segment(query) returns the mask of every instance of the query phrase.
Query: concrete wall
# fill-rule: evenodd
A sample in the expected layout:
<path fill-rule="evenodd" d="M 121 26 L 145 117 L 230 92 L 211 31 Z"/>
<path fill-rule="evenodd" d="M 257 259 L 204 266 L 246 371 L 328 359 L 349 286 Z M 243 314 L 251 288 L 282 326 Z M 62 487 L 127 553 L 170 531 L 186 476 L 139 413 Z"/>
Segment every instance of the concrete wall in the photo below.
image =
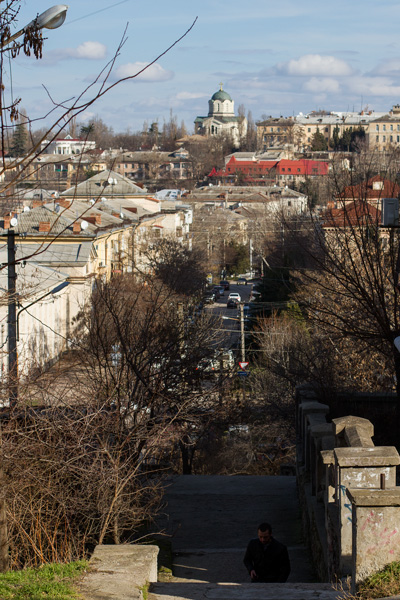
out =
<path fill-rule="evenodd" d="M 134 600 L 142 600 L 142 590 L 144 585 L 157 581 L 157 565 L 158 547 L 150 545 L 97 545 L 90 560 L 90 569 L 80 586 L 80 591 L 83 592 L 85 598 L 95 599 Z"/>
<path fill-rule="evenodd" d="M 400 463 L 400 456 L 394 446 L 375 446 L 373 441 L 374 427 L 370 421 L 361 417 L 347 416 L 327 421 L 329 407 L 319 402 L 311 387 L 306 385 L 298 387 L 296 401 L 296 415 L 298 446 L 297 455 L 297 471 L 304 528 L 320 579 L 333 581 L 351 576 L 354 591 L 357 583 L 394 560 L 400 560 L 400 488 L 396 488 L 396 468 Z"/>

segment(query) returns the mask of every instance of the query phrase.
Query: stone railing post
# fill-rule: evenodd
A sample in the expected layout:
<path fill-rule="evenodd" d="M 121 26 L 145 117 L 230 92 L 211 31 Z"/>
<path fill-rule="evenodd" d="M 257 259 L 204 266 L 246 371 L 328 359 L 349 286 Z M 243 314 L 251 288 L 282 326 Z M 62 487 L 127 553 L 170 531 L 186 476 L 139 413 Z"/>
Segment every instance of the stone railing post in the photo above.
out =
<path fill-rule="evenodd" d="M 334 449 L 334 445 L 335 439 L 333 433 L 333 428 L 332 423 L 325 423 L 314 424 L 310 428 L 310 457 L 311 479 L 311 493 L 316 496 L 318 501 L 323 501 L 326 487 L 326 467 L 322 453 Z"/>
<path fill-rule="evenodd" d="M 336 437 L 336 441 L 335 445 L 338 447 L 375 447 L 372 439 L 374 432 L 373 424 L 368 420 L 360 417 L 346 416 L 332 420 L 334 434 Z"/>
<path fill-rule="evenodd" d="M 338 508 L 339 534 L 339 551 L 340 555 L 339 566 L 339 572 L 335 574 L 340 577 L 350 575 L 352 568 L 352 507 L 346 493 L 348 488 L 357 489 L 361 488 L 365 490 L 380 489 L 383 476 L 387 488 L 395 487 L 396 477 L 396 465 L 400 464 L 400 457 L 395 447 L 343 447 L 334 449 L 336 482 L 335 487 L 335 502 Z"/>
<path fill-rule="evenodd" d="M 352 561 L 352 593 L 356 593 L 356 586 L 366 578 L 384 567 L 391 562 L 400 560 L 400 489 L 372 490 L 365 490 L 351 489 L 346 491 L 352 505 L 353 554 Z"/>
<path fill-rule="evenodd" d="M 329 408 L 327 405 L 314 401 L 303 401 L 298 407 L 298 435 L 300 439 L 300 443 L 301 455 L 299 459 L 302 465 L 306 467 L 306 471 L 310 469 L 310 428 L 315 425 L 326 423 L 326 416 L 329 412 Z"/>

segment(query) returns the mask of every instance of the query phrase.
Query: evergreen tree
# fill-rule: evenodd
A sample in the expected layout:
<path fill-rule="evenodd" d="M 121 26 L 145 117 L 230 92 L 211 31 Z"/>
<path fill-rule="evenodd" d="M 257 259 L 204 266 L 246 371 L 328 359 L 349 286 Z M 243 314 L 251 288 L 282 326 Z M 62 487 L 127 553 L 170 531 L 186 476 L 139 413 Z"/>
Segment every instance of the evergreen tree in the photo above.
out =
<path fill-rule="evenodd" d="M 311 142 L 311 150 L 314 151 L 324 151 L 328 150 L 328 145 L 326 140 L 324 136 L 319 130 L 319 128 L 317 128 L 316 132 L 313 134 Z"/>
<path fill-rule="evenodd" d="M 350 151 L 351 147 L 353 128 L 351 127 L 346 129 L 345 129 L 339 141 L 339 146 L 342 151 Z"/>
<path fill-rule="evenodd" d="M 333 131 L 333 133 L 332 137 L 330 141 L 330 145 L 336 152 L 340 147 L 340 134 L 339 136 L 340 131 L 338 125 L 336 125 Z"/>
<path fill-rule="evenodd" d="M 15 127 L 13 136 L 10 147 L 10 155 L 13 157 L 20 157 L 26 154 L 27 150 L 28 134 L 26 126 L 24 122 L 19 122 Z"/>

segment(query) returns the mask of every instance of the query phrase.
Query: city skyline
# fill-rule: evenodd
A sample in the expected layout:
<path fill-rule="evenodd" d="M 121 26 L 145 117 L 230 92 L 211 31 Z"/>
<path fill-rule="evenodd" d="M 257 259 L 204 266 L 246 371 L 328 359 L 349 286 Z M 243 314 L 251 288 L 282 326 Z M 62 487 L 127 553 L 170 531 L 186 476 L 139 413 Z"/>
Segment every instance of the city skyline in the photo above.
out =
<path fill-rule="evenodd" d="M 135 80 L 120 84 L 77 120 L 85 123 L 97 115 L 116 132 L 141 130 L 144 121 L 169 121 L 170 111 L 192 131 L 194 118 L 208 113 L 208 100 L 221 83 L 234 100 L 236 113 L 241 103 L 256 121 L 263 115 L 286 116 L 320 109 L 340 111 L 368 109 L 388 112 L 393 104 L 400 102 L 400 44 L 396 27 L 400 12 L 400 1 L 384 0 L 379 4 L 366 0 L 362 5 L 346 3 L 340 0 L 333 6 L 324 6 L 314 0 L 306 0 L 301 4 L 287 0 L 277 4 L 258 0 L 248 6 L 236 0 L 222 6 L 206 0 L 201 3 L 189 3 L 178 0 L 168 4 L 157 0 L 140 8 L 131 0 L 115 2 L 107 0 L 70 0 L 66 23 L 57 30 L 45 32 L 46 40 L 41 61 L 20 56 L 12 60 L 12 78 L 5 60 L 5 91 L 12 89 L 13 96 L 22 98 L 21 105 L 34 120 L 51 110 L 54 102 L 62 102 L 81 93 L 113 57 L 128 22 L 127 39 L 120 52 L 110 82 L 136 72 L 160 54 L 184 33 L 198 16 L 192 31 L 175 47 Z M 37 0 L 34 6 L 22 2 L 18 24 L 19 28 L 52 5 L 48 0 Z M 33 128 L 40 128 L 45 123 L 37 121 Z"/>

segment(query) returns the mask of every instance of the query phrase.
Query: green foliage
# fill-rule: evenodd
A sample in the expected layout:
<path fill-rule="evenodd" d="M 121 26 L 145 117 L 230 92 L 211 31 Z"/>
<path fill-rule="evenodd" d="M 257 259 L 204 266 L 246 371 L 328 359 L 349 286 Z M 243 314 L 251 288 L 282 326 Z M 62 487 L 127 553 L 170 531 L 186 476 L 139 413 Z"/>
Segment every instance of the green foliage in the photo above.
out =
<path fill-rule="evenodd" d="M 74 587 L 74 584 L 87 568 L 88 564 L 86 561 L 78 561 L 66 564 L 49 564 L 37 569 L 27 569 L 19 571 L 11 571 L 0 574 L 0 599 L 5 600 L 69 600 L 78 599 L 79 595 Z"/>
<path fill-rule="evenodd" d="M 400 594 L 400 562 L 393 562 L 389 564 L 382 570 L 372 575 L 359 585 L 357 597 L 366 600 L 385 597 L 396 596 Z"/>
<path fill-rule="evenodd" d="M 259 300 L 261 302 L 283 302 L 288 301 L 293 290 L 293 286 L 288 268 L 277 267 L 272 269 L 267 269 L 260 283 L 257 284 L 256 289 L 261 294 Z"/>
<path fill-rule="evenodd" d="M 342 136 L 339 136 L 339 128 L 336 126 L 334 130 L 332 139 L 330 141 L 330 146 L 335 150 L 345 151 L 350 152 L 355 152 L 359 151 L 360 143 L 365 140 L 365 131 L 361 126 L 356 128 L 350 127 L 344 130 Z"/>
<path fill-rule="evenodd" d="M 22 123 L 18 123 L 15 128 L 10 148 L 10 155 L 13 157 L 20 157 L 24 155 L 27 151 L 27 139 L 28 137 L 26 125 Z"/>
<path fill-rule="evenodd" d="M 329 144 L 335 151 L 339 150 L 340 146 L 340 131 L 338 126 L 336 124 L 336 127 L 334 128 L 332 137 Z"/>
<path fill-rule="evenodd" d="M 314 151 L 324 151 L 328 150 L 328 144 L 324 136 L 319 130 L 318 127 L 316 131 L 313 135 L 311 142 L 311 150 Z"/>
<path fill-rule="evenodd" d="M 231 241 L 228 245 L 226 250 L 227 262 L 227 269 L 229 274 L 235 274 L 246 273 L 250 268 L 249 255 L 249 251 L 248 246 L 234 241 Z"/>

